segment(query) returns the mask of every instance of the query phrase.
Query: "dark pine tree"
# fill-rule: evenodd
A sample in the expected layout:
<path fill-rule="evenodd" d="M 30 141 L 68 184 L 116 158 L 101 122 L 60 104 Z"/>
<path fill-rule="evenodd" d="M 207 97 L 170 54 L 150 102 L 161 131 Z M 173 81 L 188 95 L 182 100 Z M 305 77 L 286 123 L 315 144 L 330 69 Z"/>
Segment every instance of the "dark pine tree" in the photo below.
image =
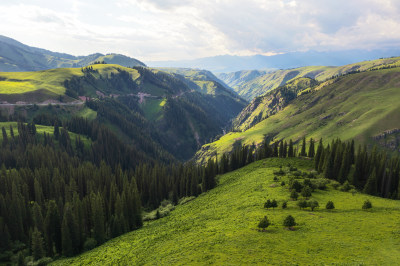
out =
<path fill-rule="evenodd" d="M 304 157 L 307 156 L 306 151 L 306 140 L 304 136 L 303 138 L 302 147 L 301 149 L 300 156 Z"/>
<path fill-rule="evenodd" d="M 288 157 L 294 157 L 294 155 L 293 142 L 291 138 L 289 141 L 288 153 Z"/>
<path fill-rule="evenodd" d="M 315 154 L 314 141 L 311 137 L 310 142 L 308 154 L 308 157 L 313 158 Z"/>
<path fill-rule="evenodd" d="M 319 171 L 318 170 L 318 168 L 322 153 L 323 148 L 322 137 L 319 142 L 319 143 L 314 159 L 315 164 L 314 165 L 315 170 Z"/>

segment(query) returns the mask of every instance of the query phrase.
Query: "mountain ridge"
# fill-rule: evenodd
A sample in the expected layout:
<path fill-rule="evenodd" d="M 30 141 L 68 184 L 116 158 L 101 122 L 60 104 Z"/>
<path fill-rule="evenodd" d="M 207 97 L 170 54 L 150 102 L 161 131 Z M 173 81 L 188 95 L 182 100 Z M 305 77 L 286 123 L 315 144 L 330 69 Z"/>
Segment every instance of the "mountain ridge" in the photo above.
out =
<path fill-rule="evenodd" d="M 342 75 L 349 73 L 382 67 L 396 66 L 400 64 L 400 57 L 392 57 L 388 58 L 384 58 L 358 62 L 351 64 L 334 67 L 330 66 L 309 66 L 296 68 L 276 70 L 266 73 L 258 71 L 240 71 L 231 73 L 219 74 L 219 78 L 223 80 L 230 87 L 246 100 L 250 101 L 254 98 L 262 95 L 297 78 L 304 77 L 312 78 L 322 82 L 335 76 Z"/>
<path fill-rule="evenodd" d="M 291 52 L 267 56 L 258 54 L 250 56 L 222 55 L 201 58 L 190 60 L 166 61 L 148 61 L 147 64 L 153 67 L 181 67 L 207 69 L 215 73 L 225 73 L 238 71 L 242 71 L 270 69 L 280 69 L 297 68 L 307 66 L 319 65 L 328 66 L 339 66 L 377 58 L 399 56 L 400 49 L 394 49 L 368 50 L 359 50 L 355 49 L 351 50 L 320 52 L 311 50 L 304 52 Z"/>
<path fill-rule="evenodd" d="M 104 61 L 107 63 L 116 63 L 126 67 L 137 66 L 145 66 L 145 64 L 139 60 L 118 54 L 110 54 L 104 55 L 100 53 L 96 53 L 85 56 L 75 56 L 64 53 L 53 52 L 45 49 L 33 47 L 24 44 L 8 37 L 0 35 L 0 72 L 12 72 L 35 71 L 56 68 L 76 67 L 74 68 L 84 67 L 98 61 Z"/>

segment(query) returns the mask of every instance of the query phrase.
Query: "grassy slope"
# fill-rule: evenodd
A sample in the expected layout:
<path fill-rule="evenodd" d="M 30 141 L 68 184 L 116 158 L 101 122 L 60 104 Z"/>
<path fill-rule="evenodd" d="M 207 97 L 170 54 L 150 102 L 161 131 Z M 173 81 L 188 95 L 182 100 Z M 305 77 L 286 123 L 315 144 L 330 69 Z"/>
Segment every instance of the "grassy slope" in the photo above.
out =
<path fill-rule="evenodd" d="M 279 204 L 290 197 L 287 187 L 273 187 L 273 171 L 280 165 L 290 163 L 305 170 L 310 168 L 311 161 L 296 159 L 268 159 L 255 163 L 231 173 L 220 176 L 218 187 L 179 207 L 168 216 L 156 221 L 146 223 L 142 229 L 129 233 L 108 242 L 98 248 L 74 258 L 54 262 L 60 265 L 81 264 L 121 264 L 125 265 L 152 264 L 168 265 L 175 264 L 185 265 L 204 264 L 272 264 L 276 265 L 289 264 L 329 264 L 334 263 L 396 265 L 400 257 L 400 202 L 359 194 L 354 194 L 332 190 L 314 192 L 312 198 L 317 200 L 322 207 L 317 211 L 299 210 L 294 201 L 289 201 L 287 209 L 266 210 L 262 208 L 266 199 L 277 199 Z M 298 225 L 296 231 L 289 231 L 281 226 L 283 219 L 289 214 L 294 216 Z M 256 230 L 259 220 L 266 214 L 273 224 L 264 233 Z M 369 211 L 360 210 L 365 199 L 370 199 L 374 207 Z M 332 211 L 325 210 L 324 206 L 329 199 L 334 201 L 336 209 Z"/>
<path fill-rule="evenodd" d="M 244 70 L 235 72 L 227 73 L 221 73 L 216 75 L 234 90 L 234 91 L 239 92 L 239 90 L 238 89 L 246 83 L 260 76 L 273 72 L 273 70 Z"/>
<path fill-rule="evenodd" d="M 262 95 L 268 91 L 277 87 L 285 84 L 285 83 L 300 77 L 310 77 L 318 80 L 323 81 L 333 76 L 344 74 L 351 71 L 356 71 L 358 70 L 363 71 L 372 68 L 384 65 L 400 65 L 400 57 L 395 58 L 388 58 L 361 62 L 337 67 L 315 66 L 302 67 L 293 69 L 279 70 L 263 75 L 239 85 L 236 85 L 234 89 L 238 92 L 239 95 L 248 100 L 250 100 L 257 96 Z"/>
<path fill-rule="evenodd" d="M 123 66 L 129 67 L 138 66 L 145 66 L 144 63 L 143 63 L 136 59 L 132 58 L 119 54 L 108 54 L 106 55 L 100 56 L 94 60 L 93 60 L 92 64 L 93 63 L 97 61 L 104 61 L 108 64 L 117 64 Z"/>
<path fill-rule="evenodd" d="M 267 117 L 281 109 L 285 105 L 285 101 L 280 101 L 284 99 L 282 99 L 282 92 L 278 89 L 270 91 L 263 96 L 256 97 L 249 105 L 245 107 L 237 117 L 233 120 L 233 124 L 234 128 L 243 131 L 249 128 L 259 122 L 261 118 Z M 297 93 L 297 95 L 301 95 L 302 92 L 310 91 L 313 86 L 318 82 L 309 78 L 298 78 L 285 84 L 283 87 Z"/>
<path fill-rule="evenodd" d="M 11 137 L 10 128 L 10 124 L 13 128 L 13 131 L 15 136 L 19 136 L 17 122 L 0 122 L 0 130 L 3 126 L 6 130 L 6 132 L 9 139 Z M 35 125 L 37 134 L 42 135 L 45 133 L 48 134 L 53 135 L 54 131 L 54 127 L 53 126 L 39 125 Z M 71 140 L 71 144 L 74 148 L 75 146 L 75 139 L 80 135 L 72 132 L 68 132 Z M 84 143 L 86 148 L 90 147 L 91 143 L 91 140 L 85 136 L 79 136 L 81 137 L 81 141 Z M 4 140 L 3 139 L 3 137 L 1 133 L 0 135 L 0 141 Z"/>
<path fill-rule="evenodd" d="M 164 104 L 165 106 L 165 98 L 159 99 L 150 98 L 146 98 L 142 104 L 140 104 L 146 118 L 151 121 L 155 121 L 161 118 L 162 114 L 162 108 Z"/>
<path fill-rule="evenodd" d="M 316 139 L 323 138 L 327 140 L 339 137 L 343 140 L 355 139 L 359 142 L 368 142 L 375 135 L 389 129 L 400 128 L 400 75 L 399 68 L 348 75 L 341 78 L 336 82 L 315 92 L 301 96 L 292 102 L 284 109 L 243 132 L 233 132 L 222 137 L 217 141 L 206 145 L 198 152 L 197 158 L 206 159 L 217 151 L 220 154 L 230 151 L 234 143 L 240 139 L 244 144 L 261 143 L 265 134 L 275 134 L 277 139 L 289 139 L 298 140 L 305 136 Z"/>
<path fill-rule="evenodd" d="M 78 76 L 84 76 L 80 68 L 61 68 L 59 69 L 55 69 L 31 72 L 0 72 L 0 95 L 17 94 L 24 94 L 37 92 L 46 93 L 53 96 L 57 95 L 61 95 L 65 93 L 65 88 L 62 83 L 67 79 Z M 133 79 L 137 79 L 139 75 L 137 71 L 133 69 L 122 67 L 118 65 L 106 64 L 98 64 L 92 66 L 94 70 L 98 70 L 100 74 L 93 74 L 103 76 L 118 72 L 117 69 L 121 69 L 130 73 Z"/>
<path fill-rule="evenodd" d="M 188 68 L 157 68 L 168 73 L 178 74 L 183 76 L 187 79 L 194 83 L 197 87 L 195 89 L 205 94 L 214 95 L 223 95 L 234 98 L 237 98 L 237 94 L 231 91 L 231 89 L 222 81 L 209 71 L 205 70 L 194 69 Z"/>

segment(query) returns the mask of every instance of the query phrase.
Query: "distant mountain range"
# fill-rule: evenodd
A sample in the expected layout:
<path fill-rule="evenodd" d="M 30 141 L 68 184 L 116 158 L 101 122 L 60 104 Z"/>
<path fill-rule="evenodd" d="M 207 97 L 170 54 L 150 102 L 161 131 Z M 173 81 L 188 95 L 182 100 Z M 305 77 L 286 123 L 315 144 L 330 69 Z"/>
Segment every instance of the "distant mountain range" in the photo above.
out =
<path fill-rule="evenodd" d="M 400 47 L 393 49 L 371 50 L 355 50 L 324 52 L 311 51 L 303 52 L 294 52 L 269 56 L 258 55 L 250 56 L 239 56 L 225 55 L 188 60 L 176 61 L 159 61 L 147 62 L 148 65 L 154 67 L 180 67 L 206 69 L 216 73 L 233 72 L 243 70 L 263 70 L 295 68 L 305 66 L 338 66 L 385 57 L 397 56 L 400 55 Z"/>
<path fill-rule="evenodd" d="M 116 54 L 109 54 L 105 55 L 97 53 L 86 56 L 75 56 L 63 53 L 54 52 L 39 48 L 31 47 L 21 43 L 13 39 L 0 35 L 0 72 L 9 72 L 34 71 L 58 68 L 81 67 L 89 65 L 94 62 L 101 61 L 112 64 L 117 64 L 128 67 L 137 66 L 145 66 L 145 64 L 138 60 L 124 55 Z"/>

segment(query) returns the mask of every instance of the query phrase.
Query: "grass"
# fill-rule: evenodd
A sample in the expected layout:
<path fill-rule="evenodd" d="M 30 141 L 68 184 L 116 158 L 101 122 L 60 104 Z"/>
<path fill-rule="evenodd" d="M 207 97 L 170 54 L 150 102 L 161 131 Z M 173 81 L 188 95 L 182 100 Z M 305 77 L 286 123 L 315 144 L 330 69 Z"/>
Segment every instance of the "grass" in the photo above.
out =
<path fill-rule="evenodd" d="M 359 143 L 373 143 L 372 137 L 389 129 L 400 128 L 400 70 L 396 68 L 349 75 L 315 92 L 301 96 L 289 104 L 286 108 L 264 120 L 245 131 L 229 133 L 213 143 L 208 144 L 197 154 L 197 158 L 201 161 L 207 160 L 210 156 L 214 156 L 215 152 L 219 154 L 230 151 L 234 143 L 239 140 L 244 144 L 261 143 L 264 138 L 265 134 L 273 134 L 277 140 L 284 139 L 298 141 L 304 137 L 318 139 L 323 138 L 326 142 L 336 138 L 344 140 L 354 139 Z M 262 112 L 266 105 L 260 104 L 258 109 L 253 112 L 248 120 Z M 241 127 L 247 127 L 244 123 Z"/>
<path fill-rule="evenodd" d="M 82 108 L 80 111 L 78 111 L 76 115 L 79 117 L 85 118 L 89 120 L 93 120 L 96 119 L 97 115 L 97 112 L 87 107 Z"/>
<path fill-rule="evenodd" d="M 310 66 L 291 69 L 279 70 L 261 75 L 244 83 L 238 82 L 246 76 L 248 72 L 244 71 L 235 79 L 227 80 L 228 84 L 232 84 L 234 90 L 245 99 L 249 101 L 256 97 L 264 94 L 268 91 L 276 88 L 288 82 L 300 77 L 308 77 L 313 78 L 319 81 L 324 81 L 330 77 L 346 73 L 352 71 L 358 71 L 356 70 L 364 71 L 369 69 L 378 68 L 382 66 L 398 66 L 400 63 L 400 57 L 393 58 L 388 58 L 366 61 L 356 63 L 337 67 L 317 66 Z"/>
<path fill-rule="evenodd" d="M 14 137 L 19 135 L 17 122 L 0 122 L 0 130 L 3 126 L 5 128 L 8 138 L 12 137 L 11 136 L 10 131 L 10 124 L 13 128 Z M 43 135 L 44 133 L 48 134 L 53 135 L 54 131 L 54 127 L 53 126 L 49 126 L 36 124 L 36 133 L 39 135 Z M 80 136 L 81 140 L 84 144 L 86 148 L 90 148 L 91 144 L 92 143 L 90 139 L 85 136 Z M 68 131 L 71 140 L 71 144 L 74 148 L 75 146 L 75 139 L 80 135 L 78 134 Z M 0 141 L 4 140 L 3 139 L 3 135 L 1 133 L 0 135 Z"/>
<path fill-rule="evenodd" d="M 141 105 L 141 107 L 143 111 L 146 118 L 151 121 L 155 121 L 160 118 L 160 117 L 162 114 L 162 108 L 165 104 L 166 103 L 166 99 L 165 99 L 145 98 L 144 102 Z"/>
<path fill-rule="evenodd" d="M 359 194 L 338 191 L 331 188 L 326 191 L 315 191 L 311 198 L 318 201 L 321 207 L 313 212 L 309 210 L 299 210 L 294 201 L 289 201 L 287 209 L 266 210 L 262 206 L 267 199 L 276 199 L 279 205 L 290 197 L 287 187 L 275 186 L 273 171 L 278 169 L 278 165 L 286 165 L 290 163 L 302 170 L 311 169 L 311 161 L 296 159 L 279 159 L 275 158 L 257 162 L 238 170 L 219 177 L 219 185 L 214 189 L 183 205 L 179 205 L 170 215 L 159 220 L 145 223 L 144 227 L 114 239 L 95 249 L 73 258 L 56 261 L 56 265 L 116 264 L 127 265 L 155 264 L 162 265 L 199 265 L 210 264 L 227 265 L 272 264 L 276 265 L 299 264 L 303 265 L 318 264 L 339 264 L 396 265 L 400 257 L 400 202 Z M 286 230 L 281 224 L 288 214 L 293 216 L 298 224 L 295 231 Z M 273 224 L 264 232 L 257 231 L 257 223 L 266 215 Z M 366 198 L 372 202 L 373 208 L 367 211 L 360 209 Z M 325 210 L 324 206 L 329 199 L 334 202 L 336 209 L 331 211 Z M 282 177 L 286 182 L 288 177 Z"/>
<path fill-rule="evenodd" d="M 56 69 L 30 72 L 0 72 L 0 92 L 1 98 L 8 101 L 15 102 L 19 100 L 33 102 L 28 99 L 42 100 L 55 99 L 60 95 L 64 95 L 65 92 L 64 81 L 73 77 L 77 77 L 84 76 L 80 68 L 60 68 Z M 130 73 L 135 81 L 140 75 L 138 71 L 133 69 L 111 64 L 97 64 L 92 66 L 94 70 L 98 70 L 99 73 L 94 74 L 95 78 L 98 78 L 108 76 L 112 73 L 116 74 L 121 69 Z M 47 97 L 36 97 L 35 94 L 47 95 Z M 93 91 L 90 95 L 97 95 Z M 29 98 L 25 96 L 29 94 Z"/>

